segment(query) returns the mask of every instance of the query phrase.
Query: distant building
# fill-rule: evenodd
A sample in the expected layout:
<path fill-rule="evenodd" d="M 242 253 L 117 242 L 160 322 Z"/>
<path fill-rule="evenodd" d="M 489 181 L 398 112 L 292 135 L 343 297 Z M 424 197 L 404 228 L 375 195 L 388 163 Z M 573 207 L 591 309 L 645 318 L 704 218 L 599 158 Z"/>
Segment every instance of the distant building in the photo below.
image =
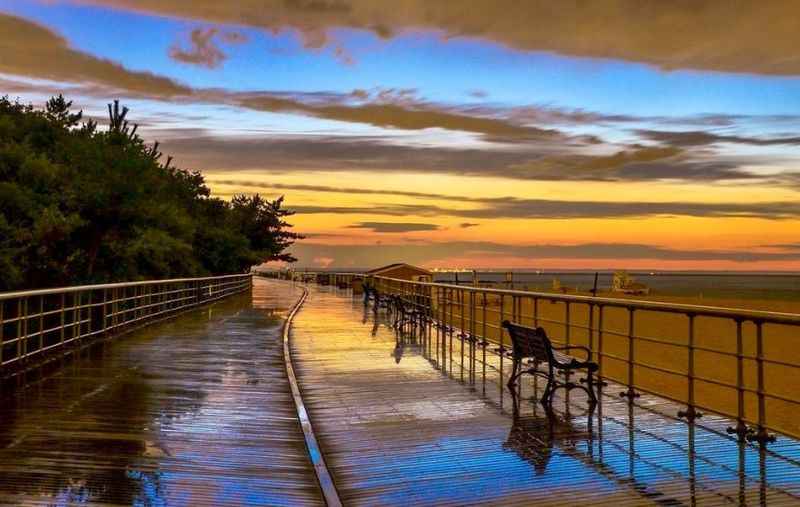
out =
<path fill-rule="evenodd" d="M 634 278 L 624 271 L 619 271 L 614 273 L 612 284 L 612 292 L 617 292 L 636 295 L 648 295 L 650 291 L 649 287 L 641 283 L 636 282 Z"/>
<path fill-rule="evenodd" d="M 365 274 L 368 276 L 378 276 L 415 281 L 431 282 L 433 275 L 431 271 L 418 267 L 404 263 L 395 263 L 389 265 L 367 271 Z"/>

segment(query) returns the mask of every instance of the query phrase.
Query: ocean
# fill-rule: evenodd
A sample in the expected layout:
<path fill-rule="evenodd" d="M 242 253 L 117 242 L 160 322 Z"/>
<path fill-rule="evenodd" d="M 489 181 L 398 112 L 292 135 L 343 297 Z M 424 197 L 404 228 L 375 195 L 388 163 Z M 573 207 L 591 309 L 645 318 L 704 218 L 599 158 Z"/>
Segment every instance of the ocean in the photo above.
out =
<path fill-rule="evenodd" d="M 628 272 L 636 281 L 645 285 L 650 289 L 650 295 L 720 299 L 739 299 L 800 301 L 800 274 L 796 273 L 664 272 L 638 272 Z M 510 271 L 499 270 L 476 272 L 480 284 L 539 291 L 553 291 L 554 280 L 571 291 L 588 292 L 593 288 L 595 272 L 585 271 Z M 434 282 L 472 284 L 473 271 L 436 271 L 434 275 Z M 611 290 L 613 271 L 598 272 L 598 293 L 606 293 Z M 511 283 L 506 283 L 510 276 Z"/>

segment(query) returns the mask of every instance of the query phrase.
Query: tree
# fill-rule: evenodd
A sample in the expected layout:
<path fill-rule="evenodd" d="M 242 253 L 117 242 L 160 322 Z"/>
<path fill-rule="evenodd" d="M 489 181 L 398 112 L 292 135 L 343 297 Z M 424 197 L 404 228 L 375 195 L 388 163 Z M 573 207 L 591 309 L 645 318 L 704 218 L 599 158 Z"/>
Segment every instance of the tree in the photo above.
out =
<path fill-rule="evenodd" d="M 109 105 L 109 129 L 100 132 L 93 121 L 82 122 L 82 112 L 71 113 L 71 103 L 60 95 L 49 100 L 42 111 L 4 97 L 0 101 L 0 290 L 156 278 L 244 272 L 251 266 L 269 260 L 295 260 L 286 250 L 299 236 L 284 219 L 293 213 L 283 208 L 283 197 L 271 202 L 259 197 L 236 196 L 231 202 L 212 197 L 201 174 L 171 166 L 171 156 L 162 163 L 158 143 L 147 145 L 127 119 L 128 109 L 115 102 Z"/>

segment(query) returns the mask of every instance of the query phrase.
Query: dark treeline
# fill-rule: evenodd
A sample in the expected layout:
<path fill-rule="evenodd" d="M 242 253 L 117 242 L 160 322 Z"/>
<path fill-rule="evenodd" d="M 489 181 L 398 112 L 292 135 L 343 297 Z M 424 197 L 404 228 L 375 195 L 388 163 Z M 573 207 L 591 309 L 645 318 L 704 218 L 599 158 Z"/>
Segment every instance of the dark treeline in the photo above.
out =
<path fill-rule="evenodd" d="M 282 208 L 282 197 L 272 202 L 257 196 L 236 196 L 230 201 L 212 197 L 201 174 L 171 167 L 171 157 L 163 161 L 157 145 L 146 145 L 126 119 L 128 109 L 109 105 L 109 128 L 100 130 L 94 121 L 83 121 L 82 112 L 70 112 L 71 103 L 59 96 L 48 101 L 43 111 L 6 98 L 0 99 L 0 290 L 245 272 L 250 266 L 269 260 L 294 261 L 284 250 L 299 237 L 284 219 L 293 213 Z"/>

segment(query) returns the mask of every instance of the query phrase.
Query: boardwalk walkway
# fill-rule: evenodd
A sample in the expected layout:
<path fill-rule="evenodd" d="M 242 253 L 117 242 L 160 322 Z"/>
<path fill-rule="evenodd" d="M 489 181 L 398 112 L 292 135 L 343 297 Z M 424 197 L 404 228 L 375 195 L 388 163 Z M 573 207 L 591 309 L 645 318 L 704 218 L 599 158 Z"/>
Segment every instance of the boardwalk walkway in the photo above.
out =
<path fill-rule="evenodd" d="M 252 302 L 248 295 L 236 297 L 93 347 L 40 381 L 3 398 L 0 419 L 0 505 L 82 505 L 86 504 L 223 506 L 228 505 L 312 505 L 321 503 L 315 476 L 309 461 L 284 370 L 281 331 L 286 312 L 300 293 L 288 285 L 269 285 L 256 279 Z"/>
<path fill-rule="evenodd" d="M 490 359 L 485 377 L 479 369 L 473 378 L 461 367 L 460 354 L 444 370 L 434 347 L 414 336 L 397 337 L 381 311 L 377 318 L 345 290 L 311 286 L 308 299 L 295 318 L 291 334 L 292 355 L 305 404 L 343 505 L 566 505 L 589 504 L 642 505 L 795 505 L 800 504 L 800 445 L 785 437 L 766 448 L 738 443 L 724 431 L 732 422 L 706 414 L 695 426 L 673 417 L 679 407 L 645 395 L 632 406 L 618 396 L 619 386 L 609 385 L 597 410 L 587 415 L 584 394 L 556 398 L 551 415 L 527 400 L 543 387 L 526 378 L 518 415 L 513 417 L 514 404 Z M 21 380 L 13 390 L 0 391 L 0 505 L 321 505 L 323 501 L 309 457 L 285 372 L 280 328 L 301 291 L 289 282 L 256 280 L 252 297 L 240 296 L 87 348 Z"/>
<path fill-rule="evenodd" d="M 690 426 L 679 420 L 654 413 L 653 408 L 674 414 L 679 408 L 645 396 L 632 408 L 616 394 L 622 387 L 609 386 L 598 411 L 590 416 L 581 414 L 586 399 L 575 392 L 572 400 L 556 399 L 556 415 L 549 419 L 538 405 L 523 401 L 518 419 L 512 417 L 513 402 L 494 375 L 478 375 L 474 384 L 464 381 L 458 363 L 445 375 L 422 342 L 409 338 L 399 340 L 380 315 L 376 322 L 371 311 L 365 312 L 360 300 L 331 287 L 314 287 L 293 326 L 293 348 L 306 404 L 345 505 L 693 505 L 797 505 L 800 501 L 800 450 L 795 442 L 783 438 L 774 448 L 781 454 L 761 453 L 751 445 L 740 446 L 724 432 L 729 421 L 707 415 L 701 424 Z M 526 381 L 523 396 L 535 394 L 533 383 Z"/>

